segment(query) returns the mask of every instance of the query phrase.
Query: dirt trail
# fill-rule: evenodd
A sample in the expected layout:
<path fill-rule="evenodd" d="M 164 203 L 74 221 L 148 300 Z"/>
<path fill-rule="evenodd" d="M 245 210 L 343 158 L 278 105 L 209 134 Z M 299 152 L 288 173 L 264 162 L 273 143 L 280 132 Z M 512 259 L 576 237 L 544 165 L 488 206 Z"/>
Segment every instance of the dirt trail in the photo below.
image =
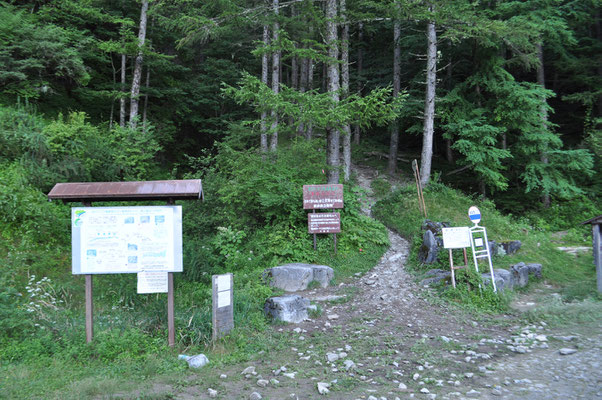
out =
<path fill-rule="evenodd" d="M 283 346 L 258 355 L 255 359 L 241 365 L 213 369 L 207 367 L 192 376 L 184 387 L 162 386 L 177 399 L 202 399 L 214 397 L 224 399 L 350 399 L 387 400 L 412 398 L 423 399 L 454 399 L 459 398 L 502 399 L 602 399 L 600 370 L 602 331 L 596 323 L 566 337 L 567 329 L 553 331 L 543 324 L 527 326 L 514 316 L 476 317 L 445 305 L 429 290 L 418 286 L 404 268 L 409 252 L 410 243 L 393 231 L 389 231 L 390 248 L 372 270 L 334 287 L 306 291 L 298 293 L 321 305 L 322 312 L 320 316 L 296 325 L 274 326 L 275 334 L 282 335 Z M 355 166 L 359 184 L 367 191 L 363 209 L 369 216 L 374 200 L 371 195 L 370 184 L 377 174 L 371 168 Z M 575 354 L 560 355 L 559 348 L 577 349 Z M 546 302 L 545 298 L 523 301 Z"/>

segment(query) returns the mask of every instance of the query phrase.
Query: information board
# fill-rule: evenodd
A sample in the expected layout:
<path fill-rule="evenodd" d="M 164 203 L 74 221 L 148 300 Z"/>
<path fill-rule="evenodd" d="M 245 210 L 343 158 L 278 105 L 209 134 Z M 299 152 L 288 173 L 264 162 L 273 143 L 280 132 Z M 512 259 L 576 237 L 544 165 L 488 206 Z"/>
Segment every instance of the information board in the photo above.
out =
<path fill-rule="evenodd" d="M 304 209 L 336 209 L 343 208 L 343 184 L 326 184 L 324 185 L 303 185 L 303 205 Z"/>
<path fill-rule="evenodd" d="M 143 271 L 183 272 L 182 255 L 182 213 L 181 206 L 142 206 L 138 207 L 72 207 L 72 274 L 83 274 L 136 273 Z"/>
<path fill-rule="evenodd" d="M 308 229 L 310 234 L 339 233 L 341 232 L 340 217 L 340 213 L 308 213 Z"/>
<path fill-rule="evenodd" d="M 442 233 L 444 248 L 451 249 L 455 249 L 471 247 L 470 238 L 470 231 L 468 227 L 454 227 L 450 228 L 442 228 Z"/>

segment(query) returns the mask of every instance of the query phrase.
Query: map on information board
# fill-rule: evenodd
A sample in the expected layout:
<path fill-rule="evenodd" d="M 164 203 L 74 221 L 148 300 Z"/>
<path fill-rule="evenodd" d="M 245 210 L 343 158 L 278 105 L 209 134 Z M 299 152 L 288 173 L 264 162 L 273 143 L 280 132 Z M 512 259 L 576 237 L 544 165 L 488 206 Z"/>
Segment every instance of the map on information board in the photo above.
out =
<path fill-rule="evenodd" d="M 139 207 L 80 207 L 72 208 L 72 274 L 82 274 L 136 273 L 146 271 L 182 272 L 182 219 L 181 206 L 143 206 Z"/>

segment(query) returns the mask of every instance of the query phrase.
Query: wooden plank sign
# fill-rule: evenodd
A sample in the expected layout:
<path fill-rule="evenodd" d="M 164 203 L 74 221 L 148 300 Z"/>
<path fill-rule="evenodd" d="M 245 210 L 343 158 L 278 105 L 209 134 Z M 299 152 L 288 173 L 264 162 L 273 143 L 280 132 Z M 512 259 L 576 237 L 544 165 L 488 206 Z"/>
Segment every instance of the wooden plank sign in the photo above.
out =
<path fill-rule="evenodd" d="M 212 280 L 213 296 L 212 294 L 213 311 L 212 322 L 213 340 L 215 340 L 231 331 L 234 327 L 233 316 L 233 276 L 230 272 L 229 274 L 219 275 L 213 275 Z"/>
<path fill-rule="evenodd" d="M 340 217 L 340 213 L 308 213 L 308 229 L 310 234 L 322 234 L 339 233 L 341 232 Z"/>
<path fill-rule="evenodd" d="M 343 208 L 343 184 L 326 184 L 324 185 L 303 185 L 303 203 L 304 209 L 336 209 Z"/>

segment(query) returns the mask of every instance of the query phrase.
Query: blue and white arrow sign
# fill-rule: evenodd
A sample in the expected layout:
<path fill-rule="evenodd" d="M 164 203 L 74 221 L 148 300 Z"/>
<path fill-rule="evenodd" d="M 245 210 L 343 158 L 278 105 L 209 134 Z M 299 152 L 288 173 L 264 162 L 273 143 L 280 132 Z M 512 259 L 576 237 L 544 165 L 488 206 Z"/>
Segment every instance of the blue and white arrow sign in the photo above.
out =
<path fill-rule="evenodd" d="M 471 206 L 468 211 L 468 215 L 472 223 L 473 222 L 476 226 L 481 220 L 481 213 L 479 209 L 475 206 Z"/>

